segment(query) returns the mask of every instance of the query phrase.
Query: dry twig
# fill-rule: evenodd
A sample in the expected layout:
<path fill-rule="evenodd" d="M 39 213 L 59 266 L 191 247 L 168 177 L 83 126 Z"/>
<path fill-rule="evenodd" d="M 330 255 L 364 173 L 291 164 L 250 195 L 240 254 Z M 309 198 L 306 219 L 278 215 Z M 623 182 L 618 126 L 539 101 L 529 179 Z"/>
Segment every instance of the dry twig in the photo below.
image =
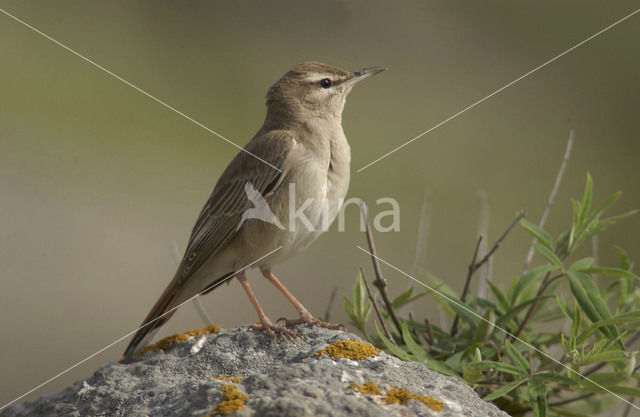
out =
<path fill-rule="evenodd" d="M 366 204 L 364 201 L 360 201 L 360 206 L 363 220 L 365 224 L 367 240 L 371 255 L 371 257 L 376 278 L 373 282 L 373 285 L 377 287 L 389 315 L 394 323 L 399 334 L 402 334 L 400 323 L 396 315 L 391 302 L 386 291 L 387 284 L 381 273 L 380 265 L 378 260 L 374 242 L 368 219 L 368 209 Z"/>
<path fill-rule="evenodd" d="M 543 229 L 547 219 L 549 212 L 558 189 L 561 183 L 568 160 L 570 156 L 574 138 L 574 132 L 571 128 L 569 135 L 569 137 L 561 165 L 552 190 L 550 194 L 542 216 L 538 225 L 539 228 Z M 523 270 L 523 276 L 527 271 L 534 254 L 534 244 L 538 241 L 534 238 L 531 243 L 527 256 Z"/>
<path fill-rule="evenodd" d="M 379 321 L 386 336 L 393 344 L 395 341 L 389 332 L 378 308 L 377 303 L 374 298 L 370 290 L 364 271 L 361 265 L 360 268 L 360 272 L 369 298 L 373 306 Z"/>

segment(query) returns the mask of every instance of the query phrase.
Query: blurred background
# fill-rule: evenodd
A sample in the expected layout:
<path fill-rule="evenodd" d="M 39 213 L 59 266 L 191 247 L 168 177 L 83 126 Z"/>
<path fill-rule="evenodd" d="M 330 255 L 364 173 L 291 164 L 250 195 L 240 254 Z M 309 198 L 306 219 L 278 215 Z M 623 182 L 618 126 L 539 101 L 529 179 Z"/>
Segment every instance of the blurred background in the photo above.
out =
<path fill-rule="evenodd" d="M 570 129 L 575 129 L 574 149 L 547 225 L 555 235 L 569 226 L 572 199 L 581 197 L 587 171 L 594 176 L 596 204 L 618 189 L 624 193 L 613 214 L 640 207 L 639 177 L 640 85 L 640 14 L 629 19 L 392 155 L 361 172 L 354 171 L 637 9 L 638 1 L 598 1 L 522 2 L 469 1 L 387 3 L 378 1 L 278 2 L 114 1 L 0 1 L 0 7 L 239 144 L 244 145 L 263 123 L 266 88 L 301 60 L 316 60 L 351 70 L 372 65 L 386 65 L 390 70 L 355 87 L 345 107 L 344 128 L 352 148 L 352 180 L 349 196 L 368 200 L 372 215 L 389 207 L 375 205 L 376 198 L 394 197 L 401 207 L 401 231 L 375 235 L 379 256 L 406 272 L 412 269 L 424 192 L 430 193 L 429 222 L 421 270 L 432 272 L 460 292 L 474 246 L 481 216 L 477 195 L 483 191 L 488 203 L 488 241 L 493 243 L 523 207 L 535 223 L 540 218 L 560 165 Z M 171 246 L 184 250 L 192 225 L 222 171 L 237 149 L 0 13 L 0 327 L 3 338 L 0 350 L 0 405 L 7 402 L 136 328 L 175 272 L 176 262 Z M 366 243 L 358 228 L 358 209 L 352 205 L 347 211 L 347 232 L 339 234 L 334 227 L 301 255 L 275 268 L 275 272 L 315 315 L 325 314 L 332 291 L 338 289 L 330 320 L 347 323 L 341 300 L 350 291 L 361 264 L 372 278 L 370 259 L 354 246 Z M 201 299 L 216 324 L 228 328 L 256 321 L 256 313 L 236 281 Z M 598 242 L 601 264 L 616 263 L 614 243 L 627 249 L 632 259 L 640 259 L 640 215 L 609 228 Z M 492 280 L 503 284 L 521 273 L 530 238 L 518 227 L 496 253 Z M 124 341 L 30 395 L 30 399 L 56 391 L 92 373 L 100 364 L 118 359 L 126 345 Z M 296 311 L 255 271 L 249 277 L 269 317 L 294 316 Z M 203 326 L 193 307 L 189 304 L 176 314 L 159 336 Z M 407 278 L 386 268 L 392 296 L 409 286 Z M 426 298 L 414 305 L 414 313 L 436 317 L 434 303 Z"/>

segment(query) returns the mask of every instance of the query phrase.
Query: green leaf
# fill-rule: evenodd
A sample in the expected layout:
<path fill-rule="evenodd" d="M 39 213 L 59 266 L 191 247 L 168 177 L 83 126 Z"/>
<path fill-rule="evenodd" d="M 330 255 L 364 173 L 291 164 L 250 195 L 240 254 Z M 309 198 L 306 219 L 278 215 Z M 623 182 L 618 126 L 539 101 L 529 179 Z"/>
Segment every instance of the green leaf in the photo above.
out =
<path fill-rule="evenodd" d="M 582 201 L 580 205 L 580 210 L 578 214 L 577 224 L 580 226 L 584 225 L 591 207 L 593 191 L 593 183 L 591 175 L 587 172 L 587 179 Z"/>
<path fill-rule="evenodd" d="M 588 355 L 582 362 L 581 360 L 581 365 L 586 365 L 603 362 L 607 362 L 619 360 L 624 361 L 629 360 L 630 354 L 622 350 L 616 349 L 612 350 L 596 353 L 592 355 Z"/>
<path fill-rule="evenodd" d="M 608 320 L 612 318 L 611 314 L 598 288 L 589 276 L 582 272 L 569 270 L 568 273 L 571 290 L 581 308 L 593 323 L 604 320 Z M 612 339 L 618 337 L 619 333 L 615 326 L 612 325 L 600 328 L 606 336 Z"/>
<path fill-rule="evenodd" d="M 414 296 L 412 296 L 414 288 L 410 287 L 409 289 L 402 293 L 398 296 L 392 301 L 392 307 L 397 310 L 406 305 L 423 296 L 428 293 L 426 291 L 418 293 Z"/>
<path fill-rule="evenodd" d="M 603 372 L 590 375 L 588 380 L 584 379 L 580 385 L 580 389 L 591 392 L 599 392 L 604 390 L 597 385 L 599 385 L 608 388 L 612 385 L 622 382 L 626 381 L 628 378 L 628 373 L 625 371 L 618 372 Z"/>
<path fill-rule="evenodd" d="M 485 401 L 491 401 L 501 397 L 507 394 L 519 386 L 526 381 L 527 381 L 528 377 L 523 377 L 525 378 L 518 379 L 507 384 L 486 396 L 484 398 Z"/>
<path fill-rule="evenodd" d="M 525 375 L 522 369 L 516 366 L 502 362 L 487 360 L 483 360 L 483 361 L 471 363 L 468 366 L 475 369 L 486 372 L 493 371 L 501 372 L 514 375 Z"/>
<path fill-rule="evenodd" d="M 561 269 L 563 266 L 561 259 L 554 253 L 549 249 L 539 243 L 536 243 L 533 245 L 537 252 L 539 253 L 552 264 Z"/>
<path fill-rule="evenodd" d="M 539 242 L 549 249 L 553 251 L 553 244 L 551 236 L 545 231 L 536 225 L 529 221 L 524 218 L 520 220 L 519 224 Z"/>
<path fill-rule="evenodd" d="M 511 305 L 499 287 L 494 284 L 490 281 L 486 281 L 499 304 L 503 311 L 510 309 Z"/>
<path fill-rule="evenodd" d="M 620 268 L 629 271 L 633 270 L 632 269 L 632 264 L 628 256 L 628 255 L 624 249 L 618 246 L 614 246 L 614 251 L 615 249 L 618 254 L 619 258 Z"/>
<path fill-rule="evenodd" d="M 547 417 L 547 401 L 546 403 L 547 390 L 546 386 L 544 382 L 535 376 L 529 379 L 527 388 L 529 396 L 532 401 L 532 408 L 534 412 L 534 417 Z"/>
<path fill-rule="evenodd" d="M 640 311 L 636 310 L 627 313 L 619 314 L 607 320 L 602 320 L 592 324 L 578 339 L 578 343 L 583 343 L 593 332 L 599 328 L 614 325 L 628 323 L 640 324 Z"/>
<path fill-rule="evenodd" d="M 569 233 L 567 240 L 567 251 L 574 247 L 574 242 L 575 236 L 581 226 L 578 222 L 579 213 L 581 212 L 580 204 L 578 201 L 571 199 L 573 212 L 572 221 L 572 226 Z"/>
<path fill-rule="evenodd" d="M 472 337 L 471 344 L 483 343 L 488 334 L 490 334 L 490 325 L 493 329 L 493 325 L 495 318 L 495 314 L 493 310 L 487 310 L 484 316 L 485 320 L 481 320 L 478 324 L 473 333 Z"/>
<path fill-rule="evenodd" d="M 402 322 L 401 326 L 402 330 L 402 334 L 403 340 L 408 349 L 412 354 L 418 361 L 422 361 L 426 360 L 427 356 L 427 351 L 421 346 L 416 342 L 409 330 L 406 322 Z"/>
<path fill-rule="evenodd" d="M 424 364 L 428 369 L 441 373 L 441 374 L 454 377 L 461 381 L 463 380 L 460 375 L 450 368 L 444 363 L 432 358 L 428 358 Z"/>
<path fill-rule="evenodd" d="M 452 369 L 459 373 L 463 373 L 464 355 L 464 351 L 458 351 L 451 355 L 446 359 L 445 364 Z"/>
<path fill-rule="evenodd" d="M 640 388 L 635 386 L 621 385 L 616 385 L 612 386 L 607 386 L 608 389 L 613 392 L 617 394 L 627 396 L 640 397 Z"/>
<path fill-rule="evenodd" d="M 520 293 L 526 289 L 530 285 L 544 275 L 559 269 L 558 265 L 543 265 L 532 269 L 528 271 L 523 275 L 519 279 L 513 292 L 512 298 L 511 299 L 512 303 L 515 303 Z"/>
<path fill-rule="evenodd" d="M 556 298 L 557 304 L 561 311 L 565 317 L 571 320 L 572 318 L 572 314 L 570 313 L 566 304 L 559 296 L 556 296 Z"/>
<path fill-rule="evenodd" d="M 551 382 L 562 385 L 572 386 L 576 385 L 576 382 L 570 378 L 556 373 L 548 372 L 543 373 L 539 373 L 535 375 L 535 377 L 545 381 Z"/>
<path fill-rule="evenodd" d="M 432 284 L 432 286 L 435 291 L 427 290 L 428 293 L 432 295 L 433 299 L 437 302 L 450 317 L 454 317 L 455 313 L 451 308 L 448 300 L 439 294 L 443 294 L 449 297 L 456 299 L 457 297 L 456 293 L 445 282 L 433 275 L 427 275 Z"/>
<path fill-rule="evenodd" d="M 633 210 L 622 214 L 606 218 L 601 220 L 597 218 L 588 223 L 577 232 L 575 237 L 574 246 L 577 246 L 603 230 L 608 226 L 614 224 L 618 221 L 628 217 L 637 213 L 637 210 Z"/>
<path fill-rule="evenodd" d="M 576 340 L 581 327 L 582 315 L 577 305 L 578 304 L 574 304 L 574 311 L 572 321 L 572 328 L 571 335 L 569 341 L 569 346 L 570 350 L 576 350 Z"/>
<path fill-rule="evenodd" d="M 605 211 L 606 211 L 618 200 L 622 193 L 618 190 L 617 192 L 608 197 L 598 208 L 593 211 L 586 221 L 586 223 L 592 223 L 593 219 L 600 218 Z"/>
<path fill-rule="evenodd" d="M 601 276 L 618 277 L 629 278 L 631 279 L 640 280 L 639 276 L 627 270 L 619 268 L 607 267 L 590 267 L 579 271 L 589 274 L 596 274 Z"/>
<path fill-rule="evenodd" d="M 593 264 L 594 260 L 592 257 L 587 257 L 579 260 L 573 263 L 570 267 L 570 269 L 578 271 L 583 271 L 583 270 L 591 268 Z"/>
<path fill-rule="evenodd" d="M 505 340 L 505 351 L 507 355 L 511 360 L 514 365 L 523 370 L 523 373 L 531 374 L 531 369 L 529 361 L 508 341 L 510 340 Z"/>
<path fill-rule="evenodd" d="M 354 320 L 353 305 L 351 301 L 345 295 L 344 300 L 344 309 L 347 314 L 352 321 Z"/>
<path fill-rule="evenodd" d="M 383 333 L 378 325 L 377 321 L 374 321 L 375 329 L 378 336 L 382 341 L 388 351 L 393 355 L 403 360 L 407 361 L 411 361 L 412 359 L 411 355 L 407 352 L 388 339 Z"/>
<path fill-rule="evenodd" d="M 467 303 L 462 301 L 455 295 L 451 300 L 446 300 L 447 303 L 452 310 L 459 316 L 461 320 L 472 326 L 477 326 L 479 321 L 481 320 L 475 312 L 473 306 Z"/>

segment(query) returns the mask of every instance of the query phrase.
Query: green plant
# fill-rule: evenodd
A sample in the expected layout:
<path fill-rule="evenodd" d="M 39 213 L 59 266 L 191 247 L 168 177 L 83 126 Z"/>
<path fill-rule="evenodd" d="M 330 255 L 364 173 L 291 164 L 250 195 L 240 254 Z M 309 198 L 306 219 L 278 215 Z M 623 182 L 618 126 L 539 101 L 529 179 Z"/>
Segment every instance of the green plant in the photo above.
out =
<path fill-rule="evenodd" d="M 593 186 L 592 177 L 588 175 L 582 200 L 573 202 L 573 213 L 570 228 L 555 239 L 542 228 L 523 218 L 519 220 L 520 227 L 535 238 L 534 249 L 545 262 L 519 275 L 505 288 L 489 282 L 490 294 L 486 297 L 466 297 L 466 289 L 460 297 L 441 280 L 432 275 L 426 275 L 425 291 L 417 294 L 409 288 L 390 303 L 380 306 L 373 337 L 366 332 L 371 319 L 372 306 L 378 307 L 379 302 L 369 294 L 362 273 L 357 278 L 351 299 L 345 299 L 345 309 L 351 320 L 367 339 L 399 358 L 423 363 L 428 368 L 464 380 L 486 399 L 514 416 L 590 416 L 619 403 L 622 397 L 628 402 L 640 395 L 638 365 L 631 345 L 640 338 L 640 290 L 632 262 L 621 248 L 615 248 L 619 256 L 618 267 L 596 265 L 592 256 L 570 261 L 578 248 L 614 223 L 635 212 L 605 218 L 606 213 L 621 195 L 618 191 L 597 207 L 592 206 Z M 451 319 L 451 329 L 440 327 L 425 319 L 421 321 L 412 316 L 398 317 L 398 309 L 430 294 Z M 475 252 L 468 279 L 483 262 L 477 262 Z M 396 316 L 400 326 L 390 319 L 391 313 Z M 561 297 L 559 289 L 567 289 Z M 496 244 L 488 256 L 498 248 Z M 385 331 L 378 326 L 385 323 Z"/>

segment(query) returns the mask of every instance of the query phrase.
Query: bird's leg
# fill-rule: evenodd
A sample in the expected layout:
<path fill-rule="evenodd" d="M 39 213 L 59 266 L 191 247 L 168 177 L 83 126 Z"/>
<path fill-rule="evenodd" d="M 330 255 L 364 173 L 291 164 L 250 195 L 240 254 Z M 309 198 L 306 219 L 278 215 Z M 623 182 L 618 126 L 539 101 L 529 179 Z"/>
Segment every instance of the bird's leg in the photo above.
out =
<path fill-rule="evenodd" d="M 287 325 L 293 325 L 303 323 L 314 326 L 332 329 L 341 329 L 345 327 L 341 324 L 336 324 L 323 322 L 312 316 L 310 312 L 297 300 L 293 294 L 289 292 L 281 282 L 274 276 L 270 270 L 266 269 L 261 271 L 265 277 L 287 298 L 298 312 L 300 316 L 298 319 L 291 319 L 281 318 L 277 321 L 283 321 Z"/>
<path fill-rule="evenodd" d="M 236 276 L 242 285 L 257 313 L 261 324 L 259 325 L 253 325 L 249 328 L 256 331 L 266 331 L 267 333 L 272 339 L 276 337 L 276 333 L 280 333 L 290 337 L 298 337 L 297 333 L 285 328 L 273 324 L 269 318 L 265 315 L 256 298 L 249 284 L 244 272 L 240 272 Z"/>

